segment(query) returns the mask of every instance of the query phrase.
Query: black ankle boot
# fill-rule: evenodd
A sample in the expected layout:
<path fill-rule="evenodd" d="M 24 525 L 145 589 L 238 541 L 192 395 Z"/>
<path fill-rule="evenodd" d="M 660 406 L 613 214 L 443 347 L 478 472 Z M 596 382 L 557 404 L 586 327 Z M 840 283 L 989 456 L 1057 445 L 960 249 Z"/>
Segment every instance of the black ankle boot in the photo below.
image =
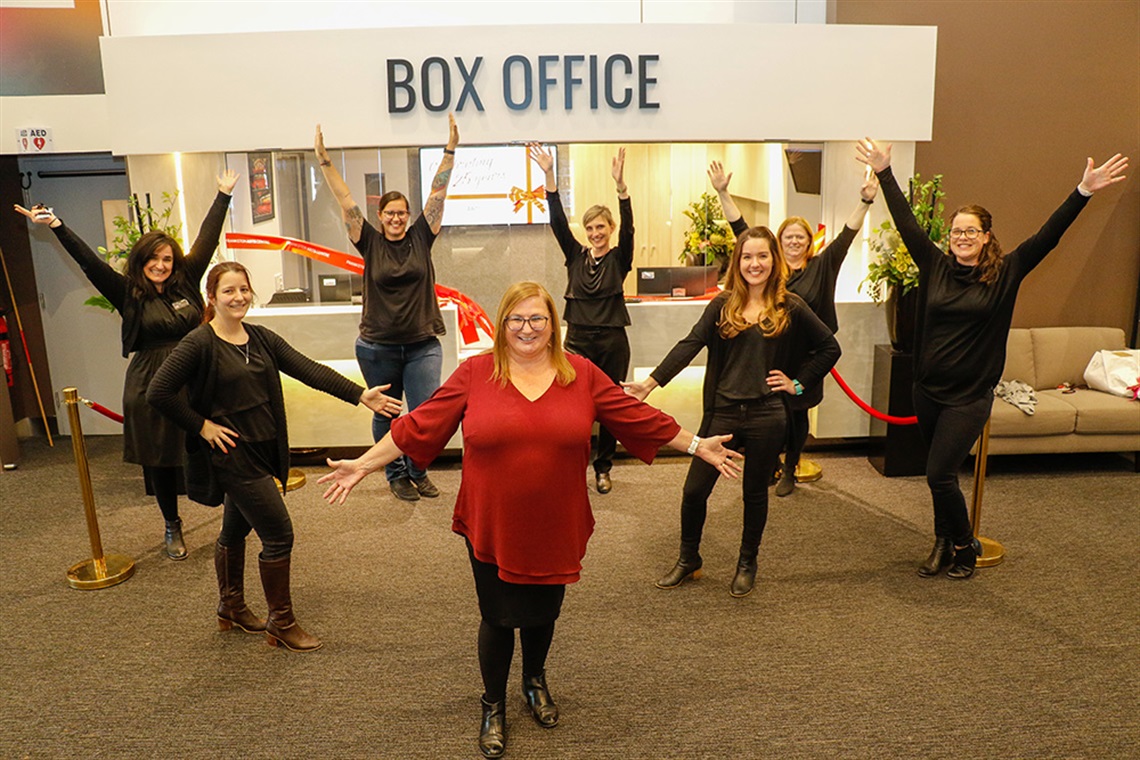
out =
<path fill-rule="evenodd" d="M 662 589 L 671 589 L 679 587 L 685 580 L 690 579 L 696 580 L 701 577 L 702 560 L 696 549 L 688 549 L 683 545 L 679 557 L 673 569 L 655 583 L 656 587 Z"/>
<path fill-rule="evenodd" d="M 524 697 L 536 722 L 544 728 L 553 728 L 558 724 L 559 716 L 559 711 L 549 692 L 544 672 L 536 676 L 523 676 L 522 683 L 522 689 Z"/>
<path fill-rule="evenodd" d="M 165 531 L 164 538 L 165 550 L 168 557 L 173 560 L 183 560 L 187 558 L 187 553 L 182 534 L 182 523 L 180 517 L 174 519 L 165 521 Z"/>
<path fill-rule="evenodd" d="M 931 577 L 936 575 L 952 563 L 954 554 L 951 540 L 944 537 L 936 537 L 931 553 L 925 562 L 917 568 L 917 573 L 923 577 Z"/>
<path fill-rule="evenodd" d="M 975 572 L 977 561 L 982 552 L 980 541 L 975 537 L 971 543 L 962 548 L 955 547 L 953 565 L 947 572 L 947 577 L 956 580 L 962 580 L 970 578 Z"/>
<path fill-rule="evenodd" d="M 481 728 L 478 743 L 479 749 L 482 755 L 487 758 L 501 758 L 505 752 L 506 736 L 505 698 L 493 703 L 487 702 L 485 698 L 481 698 L 482 712 Z"/>
<path fill-rule="evenodd" d="M 730 586 L 730 595 L 738 598 L 747 596 L 753 590 L 757 568 L 757 557 L 753 554 L 750 559 L 742 555 L 739 559 L 735 574 Z"/>

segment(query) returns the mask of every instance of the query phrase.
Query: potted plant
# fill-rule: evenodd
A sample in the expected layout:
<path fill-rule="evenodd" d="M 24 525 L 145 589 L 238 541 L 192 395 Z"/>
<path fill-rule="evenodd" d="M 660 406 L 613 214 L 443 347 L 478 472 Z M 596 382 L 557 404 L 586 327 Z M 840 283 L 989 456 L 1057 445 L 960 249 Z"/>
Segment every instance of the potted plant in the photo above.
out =
<path fill-rule="evenodd" d="M 117 235 L 111 242 L 115 249 L 111 251 L 102 246 L 97 247 L 98 252 L 110 266 L 120 273 L 124 272 L 129 252 L 142 235 L 148 231 L 157 230 L 165 233 L 181 243 L 181 226 L 170 221 L 178 194 L 177 190 L 172 194 L 164 191 L 162 195 L 163 200 L 161 209 L 156 211 L 151 205 L 149 192 L 146 196 L 146 209 L 141 208 L 137 194 L 128 200 L 128 209 L 134 211 L 134 220 L 117 215 L 113 220 Z M 87 299 L 84 304 L 113 312 L 114 308 L 104 296 L 98 295 Z"/>
<path fill-rule="evenodd" d="M 691 221 L 685 237 L 684 248 L 678 259 L 686 265 L 704 266 L 719 265 L 721 276 L 727 266 L 735 241 L 732 231 L 726 220 L 719 199 L 707 193 L 702 193 L 699 200 L 690 204 L 683 213 Z"/>
<path fill-rule="evenodd" d="M 888 219 L 873 230 L 877 236 L 869 244 L 876 258 L 869 264 L 867 276 L 860 285 L 869 287 L 867 291 L 876 304 L 886 304 L 888 333 L 894 350 L 910 353 L 913 348 L 915 321 L 917 312 L 919 271 L 897 230 Z M 948 240 L 947 222 L 944 218 L 942 175 L 936 175 L 924 183 L 917 172 L 909 181 L 907 198 L 918 224 L 935 244 L 945 251 Z"/>

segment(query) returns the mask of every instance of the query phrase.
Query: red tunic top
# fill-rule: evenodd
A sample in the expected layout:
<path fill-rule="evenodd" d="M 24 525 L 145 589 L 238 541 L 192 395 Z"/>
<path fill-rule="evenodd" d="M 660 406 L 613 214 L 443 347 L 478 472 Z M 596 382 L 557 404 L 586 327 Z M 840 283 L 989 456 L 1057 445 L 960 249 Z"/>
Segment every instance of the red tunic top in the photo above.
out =
<path fill-rule="evenodd" d="M 417 465 L 425 466 L 437 456 L 462 422 L 464 447 L 463 472 L 453 518 L 453 530 L 469 539 L 478 560 L 497 565 L 499 577 L 506 582 L 529 584 L 565 584 L 578 581 L 582 558 L 594 526 L 584 474 L 589 461 L 591 428 L 595 420 L 609 429 L 628 451 L 649 464 L 660 447 L 676 437 L 681 428 L 672 417 L 629 396 L 588 360 L 568 354 L 577 375 L 567 387 L 555 381 L 539 399 L 530 402 L 509 382 L 505 387 L 492 378 L 493 356 L 484 354 L 465 360 L 429 400 L 392 423 L 393 440 Z"/>

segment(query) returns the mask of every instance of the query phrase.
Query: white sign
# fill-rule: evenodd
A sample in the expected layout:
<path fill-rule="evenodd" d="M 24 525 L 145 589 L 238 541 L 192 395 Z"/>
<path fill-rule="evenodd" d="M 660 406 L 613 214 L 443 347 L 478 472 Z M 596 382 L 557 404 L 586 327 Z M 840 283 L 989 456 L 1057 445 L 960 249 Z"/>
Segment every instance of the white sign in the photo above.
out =
<path fill-rule="evenodd" d="M 53 148 L 52 129 L 48 128 L 27 127 L 16 129 L 17 153 L 28 154 L 34 154 L 52 152 Z"/>
<path fill-rule="evenodd" d="M 530 159 L 525 145 L 509 146 L 483 146 L 467 147 L 457 153 L 449 184 L 442 222 L 443 226 L 474 225 L 545 224 L 549 222 L 549 209 L 545 194 L 545 173 Z M 426 204 L 432 184 L 425 179 L 435 176 L 443 156 L 443 148 L 423 148 L 419 152 L 422 182 L 422 202 Z M 552 156 L 556 156 L 554 146 L 546 146 Z"/>

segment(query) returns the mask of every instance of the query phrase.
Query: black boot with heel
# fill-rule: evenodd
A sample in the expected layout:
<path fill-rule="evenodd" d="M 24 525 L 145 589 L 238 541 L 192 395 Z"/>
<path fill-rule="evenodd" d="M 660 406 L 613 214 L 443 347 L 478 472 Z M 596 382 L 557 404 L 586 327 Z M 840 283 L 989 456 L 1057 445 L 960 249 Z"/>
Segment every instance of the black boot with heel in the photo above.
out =
<path fill-rule="evenodd" d="M 926 577 L 933 577 L 951 565 L 954 555 L 953 546 L 950 538 L 937 537 L 928 559 L 916 569 L 919 576 Z"/>
<path fill-rule="evenodd" d="M 532 715 L 540 727 L 551 728 L 557 726 L 559 719 L 559 711 L 549 692 L 544 672 L 536 676 L 523 676 L 522 683 L 522 691 Z"/>
<path fill-rule="evenodd" d="M 505 754 L 506 735 L 505 699 L 501 699 L 495 702 L 488 702 L 484 696 L 481 698 L 482 716 L 478 746 L 481 753 L 485 758 L 500 758 Z"/>

